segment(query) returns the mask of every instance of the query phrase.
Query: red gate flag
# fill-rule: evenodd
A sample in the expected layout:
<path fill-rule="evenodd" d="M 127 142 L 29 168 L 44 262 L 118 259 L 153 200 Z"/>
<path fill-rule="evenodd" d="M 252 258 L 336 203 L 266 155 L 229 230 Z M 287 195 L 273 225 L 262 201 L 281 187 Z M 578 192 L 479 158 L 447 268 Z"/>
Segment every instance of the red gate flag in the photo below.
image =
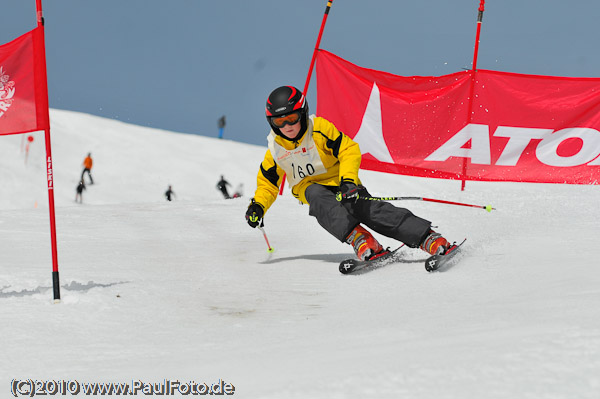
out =
<path fill-rule="evenodd" d="M 0 135 L 16 134 L 48 129 L 49 125 L 47 87 L 44 70 L 45 66 L 42 56 L 43 52 L 43 27 L 38 27 L 33 30 L 4 45 L 0 46 Z"/>
<path fill-rule="evenodd" d="M 572 78 L 517 74 L 484 70 L 459 72 L 437 77 L 412 76 L 406 77 L 360 67 L 321 49 L 317 58 L 317 114 L 328 119 L 359 144 L 363 155 L 362 168 L 372 170 L 409 175 L 453 179 L 581 184 L 600 184 L 600 78 Z M 469 97 L 472 85 L 474 93 L 471 118 L 469 123 Z M 463 177 L 463 163 L 466 158 L 468 167 Z"/>

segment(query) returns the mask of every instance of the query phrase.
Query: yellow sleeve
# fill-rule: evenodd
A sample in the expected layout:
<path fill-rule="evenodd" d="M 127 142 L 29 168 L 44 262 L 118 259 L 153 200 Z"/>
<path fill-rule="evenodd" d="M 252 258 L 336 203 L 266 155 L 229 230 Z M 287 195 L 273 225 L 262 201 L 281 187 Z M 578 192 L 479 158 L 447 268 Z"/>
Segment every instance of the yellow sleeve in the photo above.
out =
<path fill-rule="evenodd" d="M 337 158 L 340 164 L 339 169 L 339 176 L 340 182 L 343 180 L 350 180 L 356 184 L 360 184 L 358 173 L 361 163 L 362 158 L 359 145 L 346 135 L 338 130 L 334 124 L 323 118 L 317 117 L 315 120 L 315 131 L 321 133 L 327 140 L 326 146 L 331 152 L 331 154 Z"/>
<path fill-rule="evenodd" d="M 279 188 L 282 183 L 284 172 L 275 162 L 269 150 L 268 149 L 260 166 L 257 177 L 257 189 L 254 196 L 255 201 L 261 205 L 266 212 L 274 202 L 276 200 L 279 193 Z"/>

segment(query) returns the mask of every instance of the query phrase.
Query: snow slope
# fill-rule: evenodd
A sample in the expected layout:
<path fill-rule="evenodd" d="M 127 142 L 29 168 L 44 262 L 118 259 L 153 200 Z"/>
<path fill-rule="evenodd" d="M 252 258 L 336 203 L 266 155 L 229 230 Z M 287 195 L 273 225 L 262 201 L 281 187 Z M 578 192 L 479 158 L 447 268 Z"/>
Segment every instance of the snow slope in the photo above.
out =
<path fill-rule="evenodd" d="M 264 227 L 275 253 L 268 255 L 262 233 L 247 226 L 243 217 L 265 147 L 144 128 L 74 112 L 51 110 L 59 259 L 62 303 L 53 305 L 43 135 L 35 132 L 26 165 L 21 147 L 23 136 L 0 136 L 0 331 L 2 354 L 0 365 L 0 396 L 9 397 L 13 379 L 66 380 L 83 382 L 161 382 L 175 380 L 211 384 L 221 379 L 235 386 L 234 398 L 600 398 L 600 270 L 596 258 L 600 214 L 598 187 L 468 182 L 464 193 L 458 182 L 361 172 L 362 179 L 373 194 L 419 196 L 496 206 L 497 212 L 422 202 L 397 203 L 432 221 L 450 239 L 469 237 L 460 263 L 444 273 L 427 274 L 420 262 L 395 264 L 360 276 L 342 276 L 337 263 L 352 253 L 350 247 L 331 238 L 286 191 L 267 214 Z M 82 205 L 73 202 L 84 156 L 91 151 L 95 183 L 84 192 Z M 245 198 L 225 201 L 214 186 L 222 173 L 233 185 L 244 184 Z M 178 197 L 170 204 L 163 197 L 169 183 Z M 424 257 L 418 250 L 406 249 L 407 260 Z M 384 246 L 395 246 L 394 240 L 378 236 Z"/>

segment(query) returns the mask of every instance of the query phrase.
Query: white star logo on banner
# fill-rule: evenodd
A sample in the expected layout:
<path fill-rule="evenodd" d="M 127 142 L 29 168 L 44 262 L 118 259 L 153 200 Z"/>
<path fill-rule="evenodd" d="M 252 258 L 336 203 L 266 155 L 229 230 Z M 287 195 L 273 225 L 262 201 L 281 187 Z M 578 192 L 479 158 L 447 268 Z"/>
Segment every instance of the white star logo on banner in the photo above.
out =
<path fill-rule="evenodd" d="M 358 143 L 363 154 L 369 153 L 379 161 L 389 163 L 394 163 L 393 159 L 386 144 L 383 136 L 381 107 L 380 92 L 378 86 L 374 83 L 361 125 L 358 132 L 353 140 Z"/>

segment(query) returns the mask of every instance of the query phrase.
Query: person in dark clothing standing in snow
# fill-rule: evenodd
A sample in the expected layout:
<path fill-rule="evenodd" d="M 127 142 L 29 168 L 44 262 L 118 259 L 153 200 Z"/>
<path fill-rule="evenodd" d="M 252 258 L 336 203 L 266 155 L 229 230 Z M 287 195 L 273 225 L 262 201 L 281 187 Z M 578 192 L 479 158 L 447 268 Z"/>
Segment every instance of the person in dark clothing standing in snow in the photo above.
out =
<path fill-rule="evenodd" d="M 171 184 L 170 186 L 169 184 L 168 189 L 165 193 L 165 198 L 166 196 L 167 201 L 172 201 L 172 197 L 174 197 L 176 196 L 173 190 Z"/>
<path fill-rule="evenodd" d="M 225 199 L 229 199 L 231 198 L 228 192 L 227 187 L 227 186 L 231 186 L 231 184 L 225 180 L 223 175 L 221 175 L 221 178 L 219 182 L 217 183 L 216 188 L 221 191 Z"/>
<path fill-rule="evenodd" d="M 254 228 L 260 225 L 265 214 L 276 199 L 285 174 L 289 182 L 293 196 L 309 206 L 309 215 L 316 217 L 318 223 L 338 240 L 352 245 L 358 259 L 364 260 L 373 259 L 386 251 L 363 224 L 378 233 L 402 242 L 412 248 L 420 248 L 430 254 L 444 253 L 450 245 L 444 237 L 431 229 L 431 222 L 415 215 L 407 209 L 398 207 L 384 201 L 369 201 L 360 199 L 371 196 L 359 179 L 358 174 L 362 156 L 358 144 L 337 129 L 334 124 L 322 117 L 309 116 L 307 102 L 302 92 L 290 85 L 276 88 L 269 96 L 266 105 L 266 116 L 271 129 L 268 138 L 268 149 L 260 166 L 257 178 L 257 188 L 245 215 L 248 224 Z"/>
<path fill-rule="evenodd" d="M 219 135 L 219 139 L 222 139 L 223 137 L 224 129 L 226 125 L 226 118 L 224 114 L 218 121 Z"/>
<path fill-rule="evenodd" d="M 80 180 L 76 189 L 76 193 L 75 202 L 83 203 L 82 202 L 82 192 L 87 189 L 86 188 L 83 180 L 84 179 Z"/>

